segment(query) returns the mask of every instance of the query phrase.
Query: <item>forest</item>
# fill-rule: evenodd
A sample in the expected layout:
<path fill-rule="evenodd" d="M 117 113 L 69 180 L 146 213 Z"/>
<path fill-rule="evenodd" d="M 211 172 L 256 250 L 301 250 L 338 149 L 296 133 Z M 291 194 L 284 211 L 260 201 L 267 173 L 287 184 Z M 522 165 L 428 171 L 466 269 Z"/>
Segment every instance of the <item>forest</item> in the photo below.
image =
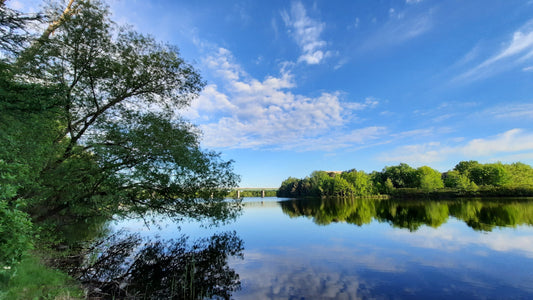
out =
<path fill-rule="evenodd" d="M 67 2 L 50 2 L 41 13 L 27 14 L 9 8 L 0 0 L 0 296 L 30 299 L 45 297 L 54 298 L 64 293 L 77 294 L 58 287 L 57 281 L 71 282 L 62 271 L 55 271 L 61 258 L 79 256 L 79 247 L 67 243 L 62 226 L 83 223 L 96 217 L 104 219 L 123 214 L 142 216 L 148 211 L 162 213 L 175 218 L 209 218 L 214 222 L 235 216 L 239 209 L 238 203 L 224 200 L 228 191 L 237 186 L 240 179 L 233 171 L 233 162 L 222 160 L 219 153 L 200 148 L 200 132 L 197 127 L 180 117 L 179 111 L 197 98 L 205 83 L 195 68 L 180 57 L 177 47 L 159 42 L 126 26 L 119 26 L 111 20 L 108 7 L 101 1 L 71 0 Z M 17 290 L 16 282 L 23 280 L 23 273 L 30 279 Z M 34 295 L 31 288 L 37 286 Z M 48 278 L 50 282 L 39 282 Z"/>
<path fill-rule="evenodd" d="M 315 171 L 308 177 L 301 179 L 290 177 L 283 181 L 277 193 L 277 197 L 350 197 L 357 196 L 362 197 L 384 195 L 399 197 L 424 197 L 505 196 L 533 196 L 533 168 L 529 165 L 519 162 L 509 164 L 497 163 L 491 163 L 483 164 L 473 160 L 459 162 L 452 170 L 442 173 L 428 166 L 423 166 L 416 169 L 404 163 L 394 166 L 385 167 L 381 172 L 376 171 L 369 173 L 354 169 L 348 171 L 338 172 Z"/>

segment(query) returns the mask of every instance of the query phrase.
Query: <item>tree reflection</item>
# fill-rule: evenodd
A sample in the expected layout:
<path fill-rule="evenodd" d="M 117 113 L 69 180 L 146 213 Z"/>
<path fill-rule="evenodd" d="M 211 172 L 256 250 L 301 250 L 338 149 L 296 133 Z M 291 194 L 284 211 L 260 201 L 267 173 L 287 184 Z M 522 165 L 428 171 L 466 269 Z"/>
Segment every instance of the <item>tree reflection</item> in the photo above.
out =
<path fill-rule="evenodd" d="M 209 238 L 200 239 L 189 245 L 188 238 L 184 236 L 176 240 L 143 241 L 138 235 L 129 235 L 119 232 L 98 243 L 93 250 L 93 255 L 88 257 L 84 266 L 77 271 L 79 279 L 86 285 L 90 287 L 91 292 L 90 297 L 138 299 L 192 299 L 215 298 L 229 299 L 234 291 L 240 289 L 239 275 L 228 266 L 228 258 L 233 257 L 243 258 L 243 247 L 241 239 L 237 237 L 235 232 L 216 234 Z"/>
<path fill-rule="evenodd" d="M 423 225 L 436 228 L 447 222 L 450 216 L 463 221 L 474 230 L 490 231 L 495 227 L 514 227 L 520 225 L 533 225 L 533 201 L 505 200 L 491 199 L 490 201 L 470 200 L 439 201 L 423 200 L 394 200 L 348 199 L 344 198 L 340 199 L 318 199 L 292 200 L 280 203 L 284 213 L 292 217 L 306 216 L 312 218 L 315 223 L 321 225 L 327 225 L 333 222 L 344 222 L 360 226 L 370 223 L 373 219 L 382 222 L 386 222 L 395 227 L 404 228 L 414 232 Z"/>

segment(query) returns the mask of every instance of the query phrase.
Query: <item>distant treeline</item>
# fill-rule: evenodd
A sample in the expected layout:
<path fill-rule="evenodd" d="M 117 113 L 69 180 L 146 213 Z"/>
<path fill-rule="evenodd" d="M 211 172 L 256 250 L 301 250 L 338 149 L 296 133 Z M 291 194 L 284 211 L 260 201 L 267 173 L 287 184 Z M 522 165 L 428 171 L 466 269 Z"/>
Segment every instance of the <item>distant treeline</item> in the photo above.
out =
<path fill-rule="evenodd" d="M 278 197 L 340 197 L 357 196 L 362 197 L 378 195 L 405 196 L 437 196 L 443 194 L 448 196 L 533 196 L 533 168 L 529 165 L 518 162 L 510 164 L 497 163 L 481 164 L 476 161 L 461 161 L 450 171 L 442 173 L 425 165 L 416 169 L 404 163 L 394 166 L 385 167 L 381 172 L 375 171 L 369 174 L 355 169 L 340 172 L 315 171 L 309 176 L 302 179 L 291 177 L 282 182 L 277 194 Z"/>

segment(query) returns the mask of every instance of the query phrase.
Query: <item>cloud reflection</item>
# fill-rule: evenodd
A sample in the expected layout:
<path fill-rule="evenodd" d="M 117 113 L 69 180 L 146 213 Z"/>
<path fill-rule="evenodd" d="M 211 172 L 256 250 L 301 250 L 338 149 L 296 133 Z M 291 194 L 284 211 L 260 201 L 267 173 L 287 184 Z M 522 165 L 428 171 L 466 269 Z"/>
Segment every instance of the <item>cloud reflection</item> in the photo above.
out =
<path fill-rule="evenodd" d="M 484 234 L 466 235 L 456 227 L 443 227 L 436 230 L 425 227 L 416 232 L 412 233 L 401 231 L 396 231 L 389 236 L 393 239 L 404 241 L 413 246 L 432 249 L 444 249 L 447 251 L 461 251 L 474 245 L 486 248 L 490 250 L 501 252 L 513 252 L 524 255 L 533 259 L 533 229 L 526 227 L 521 229 L 532 234 L 528 235 L 517 235 L 509 234 L 509 230 L 501 230 L 490 232 L 485 232 Z"/>

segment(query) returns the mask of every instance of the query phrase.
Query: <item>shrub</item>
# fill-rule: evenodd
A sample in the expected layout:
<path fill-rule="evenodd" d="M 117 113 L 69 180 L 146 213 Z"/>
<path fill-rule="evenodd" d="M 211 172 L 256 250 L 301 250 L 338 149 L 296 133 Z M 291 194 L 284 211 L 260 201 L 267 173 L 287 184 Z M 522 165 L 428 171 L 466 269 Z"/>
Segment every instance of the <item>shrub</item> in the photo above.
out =
<path fill-rule="evenodd" d="M 9 207 L 5 201 L 0 201 L 0 267 L 9 267 L 20 261 L 24 253 L 32 247 L 32 224 L 27 214 L 19 210 Z"/>

